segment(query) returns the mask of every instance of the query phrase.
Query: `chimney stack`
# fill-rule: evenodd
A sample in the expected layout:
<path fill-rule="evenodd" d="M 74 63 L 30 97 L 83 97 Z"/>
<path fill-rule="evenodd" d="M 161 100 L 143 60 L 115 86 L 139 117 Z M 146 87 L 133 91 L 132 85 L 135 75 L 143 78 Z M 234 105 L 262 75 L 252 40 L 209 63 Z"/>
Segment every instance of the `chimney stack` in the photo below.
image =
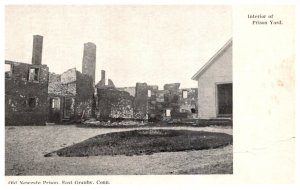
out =
<path fill-rule="evenodd" d="M 34 35 L 33 38 L 33 45 L 32 60 L 32 64 L 35 65 L 41 65 L 42 63 L 42 57 L 43 41 L 43 36 L 38 35 Z"/>
<path fill-rule="evenodd" d="M 106 81 L 105 76 L 105 70 L 101 70 L 101 80 L 104 85 L 106 84 L 105 79 Z"/>
<path fill-rule="evenodd" d="M 82 65 L 82 73 L 87 75 L 91 77 L 92 77 L 93 82 L 93 86 L 95 83 L 95 79 L 96 61 L 96 45 L 94 43 L 88 42 L 89 43 L 85 43 L 84 46 L 83 60 Z"/>

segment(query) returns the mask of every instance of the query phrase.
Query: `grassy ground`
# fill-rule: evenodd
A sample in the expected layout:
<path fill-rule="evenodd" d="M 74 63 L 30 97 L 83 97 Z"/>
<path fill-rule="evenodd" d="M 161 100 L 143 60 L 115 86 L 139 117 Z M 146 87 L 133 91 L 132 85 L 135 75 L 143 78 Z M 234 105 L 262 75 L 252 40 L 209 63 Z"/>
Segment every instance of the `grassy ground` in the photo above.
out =
<path fill-rule="evenodd" d="M 5 127 L 5 175 L 9 176 L 24 175 L 22 176 L 69 175 L 156 175 L 179 174 L 212 174 L 216 173 L 225 174 L 230 174 L 234 171 L 232 170 L 233 160 L 233 146 L 229 145 L 221 148 L 203 150 L 172 152 L 163 152 L 150 155 L 138 155 L 128 156 L 124 155 L 108 156 L 70 157 L 44 157 L 44 155 L 50 152 L 79 143 L 96 135 L 135 130 L 158 129 L 186 130 L 224 133 L 232 135 L 232 128 L 212 127 L 203 127 L 199 128 L 191 127 L 169 127 L 150 127 L 152 128 L 143 127 L 127 129 L 119 128 L 79 128 L 74 125 L 57 125 L 53 126 L 27 126 Z"/>
<path fill-rule="evenodd" d="M 113 133 L 105 134 L 96 136 L 74 145 L 63 148 L 55 152 L 58 156 L 75 157 L 89 156 L 110 155 L 128 155 L 126 156 L 147 154 L 148 155 L 159 152 L 172 152 L 192 150 L 199 150 L 217 148 L 232 144 L 232 136 L 224 133 L 216 133 L 200 131 L 178 130 L 151 130 L 136 130 Z M 54 153 L 44 155 L 49 156 L 54 155 Z"/>

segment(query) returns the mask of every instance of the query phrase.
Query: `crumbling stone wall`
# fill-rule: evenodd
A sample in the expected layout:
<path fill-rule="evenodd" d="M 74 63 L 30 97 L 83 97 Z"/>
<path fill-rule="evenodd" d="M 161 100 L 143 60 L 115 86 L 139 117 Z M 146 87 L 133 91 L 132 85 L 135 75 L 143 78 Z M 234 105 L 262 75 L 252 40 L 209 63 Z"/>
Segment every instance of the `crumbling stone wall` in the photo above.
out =
<path fill-rule="evenodd" d="M 161 120 L 162 110 L 161 111 L 158 107 L 158 104 L 156 99 L 157 99 L 158 90 L 158 86 L 154 85 L 148 85 L 148 105 L 147 109 L 148 119 L 150 121 L 154 121 Z"/>
<path fill-rule="evenodd" d="M 162 120 L 166 119 L 165 112 L 166 107 L 166 103 L 164 99 L 165 93 L 168 91 L 162 90 L 158 90 L 156 93 L 156 120 Z"/>
<path fill-rule="evenodd" d="M 10 77 L 5 78 L 5 125 L 45 125 L 47 120 L 48 112 L 48 103 L 47 99 L 48 95 L 48 76 L 49 68 L 45 65 L 35 65 L 17 62 L 10 61 L 6 60 L 5 63 L 11 65 L 11 73 Z M 37 81 L 29 81 L 29 74 L 30 68 L 34 68 L 38 69 Z"/>
<path fill-rule="evenodd" d="M 197 88 L 193 88 L 179 89 L 181 83 L 173 83 L 164 85 L 164 90 L 160 90 L 152 89 L 153 93 L 151 97 L 148 102 L 148 111 L 150 119 L 155 117 L 156 120 L 168 120 L 172 119 L 195 118 L 197 117 Z M 171 114 L 170 116 L 166 116 L 166 110 L 170 110 Z M 186 91 L 186 97 L 183 97 L 183 91 Z M 155 102 L 154 100 L 155 97 Z"/>
<path fill-rule="evenodd" d="M 77 77 L 76 82 L 76 96 L 75 103 L 76 101 L 75 108 L 75 116 L 77 120 L 83 118 L 87 119 L 88 118 L 95 117 L 95 110 L 96 106 L 95 105 L 94 92 L 95 90 L 93 84 L 93 78 L 90 76 L 82 74 L 81 73 L 77 71 L 76 74 Z"/>
<path fill-rule="evenodd" d="M 182 112 L 187 113 L 187 117 L 190 118 L 197 118 L 198 106 L 197 107 L 198 89 L 196 88 L 184 88 L 186 89 L 181 89 L 180 104 L 180 112 Z M 184 91 L 186 91 L 187 95 L 187 97 L 184 97 Z"/>
<path fill-rule="evenodd" d="M 61 97 L 70 96 L 76 96 L 76 74 L 76 70 L 71 69 L 73 70 L 73 73 L 68 71 L 63 73 L 60 75 L 53 73 L 49 73 L 49 82 L 48 93 L 50 97 L 55 96 L 63 96 Z"/>
<path fill-rule="evenodd" d="M 62 84 L 66 84 L 74 82 L 76 82 L 77 78 L 77 72 L 76 68 L 71 68 L 73 69 L 69 69 L 61 74 L 61 82 Z"/>
<path fill-rule="evenodd" d="M 124 91 L 128 92 L 131 96 L 135 97 L 136 89 L 136 87 L 117 87 L 119 88 L 115 88 L 120 91 Z"/>
<path fill-rule="evenodd" d="M 171 117 L 174 118 L 178 118 L 183 117 L 180 113 L 179 109 L 180 107 L 180 96 L 179 91 L 180 93 L 179 86 L 180 88 L 180 83 L 174 83 L 170 84 L 165 84 L 164 87 L 164 105 L 165 109 L 170 109 L 171 111 Z M 165 117 L 168 119 L 169 119 L 167 116 Z"/>
<path fill-rule="evenodd" d="M 70 112 L 72 113 L 68 119 L 72 121 L 77 121 L 81 119 L 85 119 L 87 118 L 94 117 L 95 113 L 94 112 L 95 108 L 94 89 L 92 81 L 92 77 L 87 75 L 82 74 L 74 68 L 68 70 L 60 75 L 55 74 L 50 72 L 49 79 L 49 88 L 48 92 L 49 94 L 49 98 L 54 97 L 59 97 L 61 101 L 61 106 L 60 115 L 61 121 L 64 117 L 64 102 L 66 98 L 74 98 L 74 106 L 69 107 L 71 108 Z"/>
<path fill-rule="evenodd" d="M 148 88 L 147 83 L 136 83 L 136 92 L 134 102 L 134 118 L 139 119 L 144 119 L 142 120 L 148 119 Z"/>
<path fill-rule="evenodd" d="M 133 97 L 127 95 L 129 94 L 126 93 L 122 93 L 124 94 L 120 96 L 119 101 L 118 101 L 114 104 L 112 104 L 112 106 L 110 116 L 112 118 L 121 118 L 132 119 L 133 117 Z"/>
<path fill-rule="evenodd" d="M 98 102 L 98 106 L 100 114 L 100 118 L 98 119 L 105 120 L 112 118 L 133 118 L 133 101 L 134 97 L 132 97 L 129 93 L 124 91 L 120 91 L 114 88 L 102 89 L 97 88 Z"/>
<path fill-rule="evenodd" d="M 115 86 L 112 80 L 110 79 L 108 79 L 108 85 L 107 86 L 111 88 L 115 88 Z"/>
<path fill-rule="evenodd" d="M 77 72 L 75 68 L 73 68 L 66 71 L 61 74 L 49 73 L 49 77 L 48 96 L 48 101 L 52 98 L 59 98 L 60 103 L 60 107 L 57 111 L 59 115 L 60 116 L 56 116 L 59 117 L 59 121 L 55 121 L 60 123 L 66 117 L 64 111 L 66 98 L 70 99 L 74 99 L 74 103 L 70 107 L 70 111 L 69 109 L 70 116 L 68 113 L 68 120 L 75 120 L 75 99 L 77 91 L 77 81 L 76 72 Z M 49 114 L 51 114 L 50 111 L 49 109 Z M 51 115 L 48 116 L 51 117 Z"/>
<path fill-rule="evenodd" d="M 97 89 L 98 101 L 99 118 L 103 119 L 112 118 L 129 118 L 153 121 L 189 118 L 195 118 L 197 110 L 197 89 L 195 88 L 179 89 L 181 83 L 166 84 L 163 90 L 159 90 L 157 85 L 147 85 L 147 83 L 136 83 L 136 87 L 108 88 L 108 86 L 100 87 Z M 170 110 L 170 116 L 166 116 L 166 110 Z M 186 97 L 183 97 L 183 91 L 186 91 Z M 121 94 L 121 92 L 125 93 L 127 94 Z"/>

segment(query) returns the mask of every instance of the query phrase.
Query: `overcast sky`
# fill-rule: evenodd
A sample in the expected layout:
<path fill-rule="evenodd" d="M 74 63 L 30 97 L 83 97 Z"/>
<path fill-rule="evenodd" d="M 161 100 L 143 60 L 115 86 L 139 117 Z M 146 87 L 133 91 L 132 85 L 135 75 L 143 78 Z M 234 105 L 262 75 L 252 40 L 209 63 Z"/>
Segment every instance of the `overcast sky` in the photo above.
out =
<path fill-rule="evenodd" d="M 96 76 L 96 83 L 101 79 L 101 70 L 106 70 L 106 78 L 111 78 L 117 87 L 134 86 L 136 82 L 144 82 L 162 87 L 165 83 L 181 82 L 181 88 L 188 87 L 197 87 L 197 82 L 190 79 L 212 55 L 223 46 L 232 36 L 231 6 L 225 6 L 7 6 L 5 16 L 5 59 L 20 62 L 31 63 L 32 53 L 32 41 L 33 35 L 38 34 L 44 36 L 43 56 L 42 63 L 49 66 L 50 72 L 61 73 L 70 68 L 76 67 L 81 72 L 83 49 L 83 43 L 92 42 L 97 45 Z"/>

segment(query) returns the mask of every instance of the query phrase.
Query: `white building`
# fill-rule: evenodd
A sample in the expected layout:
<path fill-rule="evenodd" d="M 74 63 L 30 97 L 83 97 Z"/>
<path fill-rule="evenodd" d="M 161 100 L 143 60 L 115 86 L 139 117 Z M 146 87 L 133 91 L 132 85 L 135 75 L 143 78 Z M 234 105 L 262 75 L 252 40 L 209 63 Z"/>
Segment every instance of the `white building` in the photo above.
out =
<path fill-rule="evenodd" d="M 204 119 L 222 117 L 232 117 L 232 41 L 231 38 L 191 79 L 198 81 L 198 117 Z"/>

